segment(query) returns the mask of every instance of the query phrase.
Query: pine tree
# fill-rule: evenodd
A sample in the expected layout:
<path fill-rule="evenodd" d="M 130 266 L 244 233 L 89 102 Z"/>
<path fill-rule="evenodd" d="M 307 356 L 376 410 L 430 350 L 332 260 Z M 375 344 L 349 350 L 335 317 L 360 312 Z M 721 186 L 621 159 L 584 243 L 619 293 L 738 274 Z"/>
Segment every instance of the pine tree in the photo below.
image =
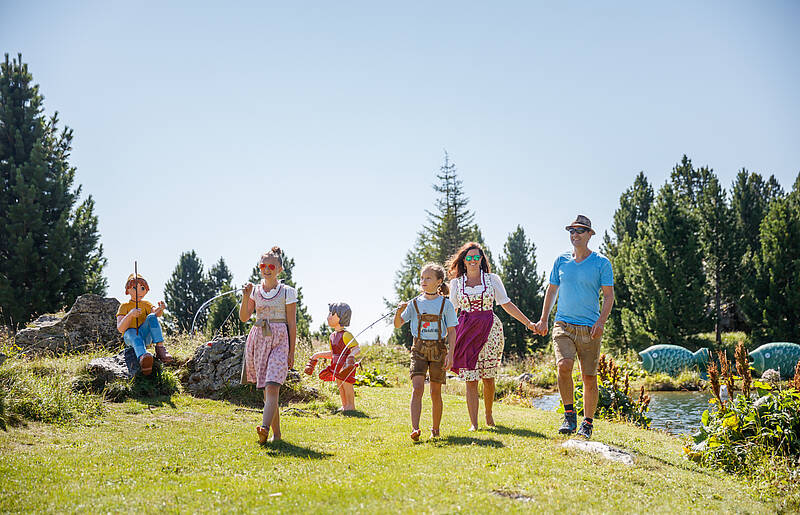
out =
<path fill-rule="evenodd" d="M 463 190 L 462 182 L 458 177 L 456 167 L 449 159 L 449 155 L 445 151 L 445 158 L 437 177 L 440 183 L 432 187 L 440 195 L 436 202 L 436 211 L 427 211 L 428 220 L 418 234 L 414 246 L 407 252 L 400 269 L 396 272 L 394 285 L 396 297 L 395 302 L 386 301 L 386 305 L 391 308 L 401 301 L 409 300 L 419 294 L 419 275 L 421 266 L 427 262 L 444 263 L 460 246 L 469 241 L 476 241 L 482 244 L 492 269 L 494 265 L 490 251 L 486 247 L 480 230 L 474 222 L 475 214 L 468 209 L 468 200 Z M 396 344 L 411 345 L 410 325 L 406 324 L 395 330 L 390 341 Z"/>
<path fill-rule="evenodd" d="M 102 270 L 106 262 L 100 244 L 92 196 L 78 204 L 81 193 L 80 185 L 73 189 L 76 169 L 69 164 L 73 132 L 68 128 L 58 129 L 58 113 L 49 118 L 44 117 L 43 98 L 20 54 L 13 62 L 6 53 L 5 63 L 0 63 L 0 213 L 0 305 L 5 323 L 15 328 L 26 322 L 34 315 L 57 310 L 72 304 L 78 295 L 88 292 L 104 294 L 107 286 Z"/>
<path fill-rule="evenodd" d="M 653 189 L 642 171 L 636 177 L 632 186 L 620 195 L 620 205 L 614 215 L 612 226 L 613 239 L 606 232 L 601 249 L 602 253 L 611 261 L 614 274 L 615 305 L 609 317 L 603 337 L 611 348 L 620 347 L 627 350 L 631 345 L 642 343 L 638 337 L 640 321 L 635 320 L 635 313 L 632 309 L 631 293 L 628 283 L 628 263 L 633 243 L 639 236 L 639 226 L 646 221 L 654 199 Z"/>
<path fill-rule="evenodd" d="M 239 320 L 238 313 L 240 301 L 236 294 L 228 294 L 217 299 L 209 306 L 206 325 L 206 336 L 211 337 L 219 334 L 223 336 L 228 336 L 245 334 L 247 329 L 246 325 Z M 218 290 L 220 294 L 232 291 L 233 289 L 230 283 L 226 283 Z"/>
<path fill-rule="evenodd" d="M 698 228 L 699 239 L 704 253 L 704 268 L 706 280 L 707 294 L 711 299 L 714 316 L 717 347 L 722 345 L 721 335 L 722 303 L 729 304 L 733 295 L 734 284 L 731 280 L 735 271 L 732 249 L 734 235 L 733 228 L 733 215 L 727 199 L 727 193 L 721 186 L 718 179 L 712 170 L 705 168 L 699 173 L 707 179 L 697 198 Z"/>
<path fill-rule="evenodd" d="M 508 295 L 522 312 L 533 318 L 542 312 L 543 296 L 544 275 L 538 275 L 535 253 L 535 245 L 529 241 L 522 227 L 518 226 L 516 230 L 509 235 L 504 247 L 504 253 L 500 260 L 500 269 L 499 273 Z M 505 346 L 505 354 L 523 356 L 533 349 L 543 347 L 548 341 L 546 337 L 535 336 L 501 308 L 496 310 L 504 326 Z"/>
<path fill-rule="evenodd" d="M 214 264 L 209 270 L 207 276 L 207 283 L 209 287 L 208 295 L 212 296 L 221 293 L 226 286 L 232 287 L 233 275 L 222 257 L 220 257 L 217 263 Z"/>
<path fill-rule="evenodd" d="M 800 341 L 800 257 L 800 175 L 799 173 L 791 193 L 785 197 L 775 200 L 769 204 L 768 210 L 760 226 L 760 249 L 753 259 L 753 279 L 749 282 L 747 294 L 743 298 L 742 307 L 753 327 L 753 337 L 756 342 L 779 341 Z"/>
<path fill-rule="evenodd" d="M 640 237 L 634 242 L 628 267 L 633 310 L 644 323 L 645 327 L 660 343 L 677 343 L 687 336 L 702 331 L 706 326 L 702 252 L 694 228 L 696 220 L 684 203 L 680 201 L 672 186 L 667 183 L 660 191 L 649 213 L 647 222 L 640 227 Z"/>
<path fill-rule="evenodd" d="M 165 318 L 166 327 L 173 332 L 187 332 L 191 329 L 192 323 L 199 307 L 209 298 L 209 290 L 208 281 L 204 274 L 202 262 L 194 250 L 182 253 L 177 264 L 165 286 L 164 292 L 167 311 Z M 207 321 L 208 314 L 205 310 L 197 316 L 196 327 L 204 327 Z"/>

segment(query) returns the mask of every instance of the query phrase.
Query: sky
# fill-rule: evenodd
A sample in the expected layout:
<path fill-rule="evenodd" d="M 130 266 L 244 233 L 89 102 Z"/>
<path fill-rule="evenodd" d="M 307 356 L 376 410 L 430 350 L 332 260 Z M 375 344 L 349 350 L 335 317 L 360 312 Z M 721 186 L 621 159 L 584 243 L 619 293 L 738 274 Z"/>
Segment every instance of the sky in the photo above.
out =
<path fill-rule="evenodd" d="M 751 2 L 543 2 L 235 2 L 61 2 L 0 0 L 0 50 L 14 57 L 20 52 L 41 89 L 47 114 L 57 111 L 62 123 L 75 130 L 71 162 L 77 169 L 76 182 L 95 199 L 110 295 L 123 300 L 123 285 L 135 262 L 151 286 L 148 301 L 163 300 L 163 289 L 182 252 L 194 249 L 208 268 L 223 256 L 238 285 L 246 281 L 261 253 L 277 244 L 296 262 L 295 275 L 316 328 L 326 319 L 328 302 L 345 301 L 353 307 L 352 331 L 358 332 L 386 312 L 383 299 L 393 297 L 394 276 L 437 198 L 432 188 L 446 151 L 457 170 L 487 244 L 497 258 L 509 234 L 521 225 L 536 247 L 538 270 L 548 274 L 556 255 L 571 249 L 565 227 L 579 212 L 590 217 L 598 234 L 589 246 L 597 249 L 623 193 L 641 170 L 658 189 L 684 153 L 698 166 L 709 165 L 729 187 L 740 168 L 776 177 L 788 191 L 800 171 L 800 32 L 800 3 L 789 1 Z M 391 328 L 380 324 L 360 339 L 387 338 Z"/>

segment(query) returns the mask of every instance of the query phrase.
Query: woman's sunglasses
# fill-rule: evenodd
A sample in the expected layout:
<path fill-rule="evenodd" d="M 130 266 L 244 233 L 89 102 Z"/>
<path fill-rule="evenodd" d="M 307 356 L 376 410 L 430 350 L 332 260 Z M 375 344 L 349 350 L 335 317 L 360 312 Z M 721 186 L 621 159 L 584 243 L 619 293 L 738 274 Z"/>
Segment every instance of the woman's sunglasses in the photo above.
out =
<path fill-rule="evenodd" d="M 267 268 L 269 268 L 269 270 L 274 271 L 276 268 L 277 267 L 273 264 L 260 263 L 259 266 L 259 267 L 262 271 L 266 269 Z"/>
<path fill-rule="evenodd" d="M 568 230 L 570 234 L 576 234 L 574 233 L 581 234 L 582 234 L 588 231 L 588 229 L 584 228 L 580 228 L 570 227 Z"/>
<path fill-rule="evenodd" d="M 471 256 L 465 256 L 464 260 L 468 262 L 471 261 L 480 261 L 481 259 L 481 255 L 475 255 Z"/>

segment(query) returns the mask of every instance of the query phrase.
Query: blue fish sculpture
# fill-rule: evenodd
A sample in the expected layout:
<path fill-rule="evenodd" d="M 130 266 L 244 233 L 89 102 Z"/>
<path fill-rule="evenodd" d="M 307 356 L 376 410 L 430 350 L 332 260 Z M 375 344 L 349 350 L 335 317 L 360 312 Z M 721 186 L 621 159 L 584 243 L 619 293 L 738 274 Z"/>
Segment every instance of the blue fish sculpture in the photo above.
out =
<path fill-rule="evenodd" d="M 656 373 L 661 372 L 666 373 L 672 376 L 676 376 L 686 369 L 690 369 L 697 368 L 704 376 L 708 363 L 710 354 L 708 348 L 702 348 L 693 353 L 684 347 L 673 345 L 661 344 L 650 347 L 638 353 L 642 360 L 642 367 L 649 373 Z"/>
<path fill-rule="evenodd" d="M 762 345 L 753 351 L 749 353 L 752 368 L 761 376 L 768 369 L 778 370 L 783 378 L 789 378 L 793 377 L 797 362 L 800 361 L 800 345 L 794 343 L 784 342 L 774 342 Z"/>

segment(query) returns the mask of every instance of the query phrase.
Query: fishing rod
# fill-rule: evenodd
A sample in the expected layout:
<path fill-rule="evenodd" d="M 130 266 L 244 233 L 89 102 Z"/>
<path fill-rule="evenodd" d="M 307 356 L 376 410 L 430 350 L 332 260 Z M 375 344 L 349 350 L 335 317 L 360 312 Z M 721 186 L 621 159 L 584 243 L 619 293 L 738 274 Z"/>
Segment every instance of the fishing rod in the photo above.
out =
<path fill-rule="evenodd" d="M 244 288 L 239 288 L 237 289 L 228 291 L 217 295 L 209 299 L 202 304 L 197 310 L 194 316 L 193 320 L 189 334 L 191 335 L 194 334 L 194 330 L 196 321 L 199 314 L 209 305 L 215 300 L 222 297 L 230 294 L 234 294 L 244 290 Z"/>
<path fill-rule="evenodd" d="M 135 259 L 134 266 L 135 270 L 134 277 L 135 302 L 135 309 L 139 310 L 138 309 L 138 304 L 139 298 L 138 291 L 139 287 L 138 280 L 138 264 Z M 136 333 L 138 337 L 138 330 L 139 328 L 137 324 Z M 138 322 L 139 314 L 134 318 Z"/>

